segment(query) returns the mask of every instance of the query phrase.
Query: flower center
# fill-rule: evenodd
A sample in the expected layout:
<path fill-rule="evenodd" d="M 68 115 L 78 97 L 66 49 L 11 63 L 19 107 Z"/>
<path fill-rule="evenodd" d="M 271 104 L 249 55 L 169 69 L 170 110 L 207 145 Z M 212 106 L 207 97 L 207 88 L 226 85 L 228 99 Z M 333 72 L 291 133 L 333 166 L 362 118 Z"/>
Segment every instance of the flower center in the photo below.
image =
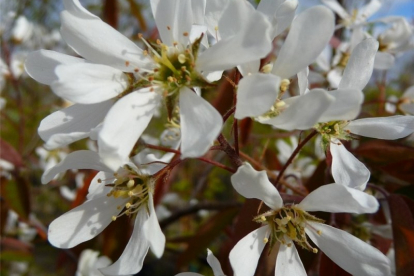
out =
<path fill-rule="evenodd" d="M 119 199 L 121 197 L 129 200 L 124 206 L 118 206 L 119 209 L 124 207 L 124 211 L 117 216 L 113 216 L 111 219 L 115 221 L 117 217 L 124 215 L 130 216 L 138 212 L 138 211 L 142 206 L 146 206 L 149 198 L 149 193 L 153 188 L 153 183 L 150 176 L 146 175 L 141 175 L 127 165 L 126 165 L 116 173 L 114 173 L 115 181 L 111 184 L 105 185 L 113 188 L 106 196 L 112 196 Z M 103 180 L 98 179 L 98 183 Z"/>
<path fill-rule="evenodd" d="M 306 221 L 323 222 L 323 220 L 319 219 L 303 210 L 293 205 L 291 206 L 286 206 L 278 210 L 272 210 L 258 216 L 253 220 L 259 223 L 263 223 L 268 225 L 270 229 L 269 238 L 265 238 L 264 243 L 270 242 L 271 249 L 275 243 L 278 242 L 287 246 L 291 246 L 291 240 L 303 248 L 317 254 L 318 250 L 310 245 L 307 238 L 304 226 L 311 227 Z M 320 236 L 321 232 L 316 231 Z"/>
<path fill-rule="evenodd" d="M 277 98 L 275 102 L 267 112 L 262 115 L 257 117 L 258 121 L 270 119 L 275 117 L 282 113 L 288 106 L 285 102 L 281 99 L 283 95 L 287 90 L 289 88 L 290 82 L 288 79 L 283 79 L 280 84 L 278 97 Z"/>
<path fill-rule="evenodd" d="M 320 123 L 314 126 L 315 129 L 321 134 L 322 138 L 322 145 L 325 150 L 327 146 L 327 145 L 333 141 L 337 139 L 340 140 L 349 140 L 353 139 L 353 138 L 349 130 L 344 129 L 348 125 L 349 121 L 333 121 L 325 123 Z"/>

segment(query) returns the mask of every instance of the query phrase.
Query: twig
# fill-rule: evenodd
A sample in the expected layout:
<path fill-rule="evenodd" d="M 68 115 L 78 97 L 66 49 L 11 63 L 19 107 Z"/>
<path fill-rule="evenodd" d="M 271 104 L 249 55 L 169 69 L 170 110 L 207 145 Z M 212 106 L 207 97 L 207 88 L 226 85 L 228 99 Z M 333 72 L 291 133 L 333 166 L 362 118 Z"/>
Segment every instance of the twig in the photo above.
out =
<path fill-rule="evenodd" d="M 317 132 L 318 131 L 314 130 L 302 141 L 301 141 L 297 147 L 291 155 L 277 176 L 275 184 L 277 185 L 279 182 L 288 166 L 292 163 L 293 160 L 299 152 L 311 138 L 317 134 Z"/>
<path fill-rule="evenodd" d="M 165 228 L 172 223 L 184 216 L 186 216 L 197 212 L 201 210 L 221 210 L 238 207 L 238 208 L 242 206 L 242 204 L 238 202 L 217 202 L 211 203 L 213 202 L 209 202 L 207 203 L 201 203 L 183 208 L 176 211 L 169 217 L 160 221 L 160 226 L 163 230 Z"/>

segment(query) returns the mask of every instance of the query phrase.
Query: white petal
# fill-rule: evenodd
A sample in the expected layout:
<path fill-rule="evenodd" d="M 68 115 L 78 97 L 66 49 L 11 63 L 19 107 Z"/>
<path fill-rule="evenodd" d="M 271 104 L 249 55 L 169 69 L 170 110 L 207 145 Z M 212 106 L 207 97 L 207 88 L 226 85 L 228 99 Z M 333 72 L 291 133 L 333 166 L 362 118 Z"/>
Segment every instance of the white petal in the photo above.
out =
<path fill-rule="evenodd" d="M 256 269 L 258 261 L 263 250 L 265 245 L 264 240 L 269 230 L 269 226 L 265 226 L 253 231 L 247 235 L 237 243 L 231 251 L 229 257 L 232 268 L 234 272 L 234 276 L 253 275 Z"/>
<path fill-rule="evenodd" d="M 375 57 L 374 64 L 374 69 L 381 70 L 387 70 L 394 66 L 395 62 L 395 57 L 392 55 L 388 53 L 384 52 L 377 52 Z"/>
<path fill-rule="evenodd" d="M 340 185 L 334 183 L 334 184 L 323 185 L 306 196 L 297 206 L 306 211 L 320 211 L 334 213 L 353 213 L 357 214 L 370 213 L 374 213 L 379 209 L 379 204 L 376 198 L 359 190 Z"/>
<path fill-rule="evenodd" d="M 82 63 L 86 60 L 79 58 L 75 57 L 48 50 L 40 50 L 30 53 L 27 57 L 25 63 L 25 69 L 29 76 L 41 83 L 49 85 L 54 81 L 58 79 L 57 75 L 55 73 L 55 69 L 58 65 L 65 64 L 71 64 Z"/>
<path fill-rule="evenodd" d="M 376 40 L 372 38 L 368 38 L 358 44 L 352 52 L 343 74 L 343 76 L 339 85 L 339 88 L 353 88 L 361 90 L 366 86 L 370 79 L 372 74 L 374 63 L 375 57 L 379 44 Z"/>
<path fill-rule="evenodd" d="M 309 67 L 306 67 L 306 68 L 297 73 L 298 83 L 300 95 L 303 95 L 309 92 L 308 85 Z"/>
<path fill-rule="evenodd" d="M 86 63 L 77 63 L 79 64 L 61 65 L 57 66 L 55 72 L 59 79 L 51 83 L 51 87 L 54 93 L 63 98 L 76 103 L 87 104 L 92 104 L 105 101 L 112 98 L 116 97 L 128 87 L 129 83 L 128 77 L 121 71 L 105 65 Z"/>
<path fill-rule="evenodd" d="M 358 17 L 361 18 L 361 21 L 366 21 L 366 19 L 370 17 L 380 9 L 382 5 L 381 1 L 377 0 L 371 0 L 368 4 L 364 6 L 359 10 Z"/>
<path fill-rule="evenodd" d="M 243 77 L 245 77 L 249 75 L 249 74 L 253 74 L 258 72 L 260 68 L 260 60 L 255 60 L 238 66 L 238 69 Z"/>
<path fill-rule="evenodd" d="M 112 171 L 108 167 L 103 164 L 99 156 L 96 152 L 85 150 L 80 150 L 71 153 L 64 159 L 58 164 L 50 169 L 45 171 L 42 177 L 42 183 L 45 184 L 52 180 L 54 176 L 58 174 L 67 170 L 74 169 L 91 169 L 99 171 Z"/>
<path fill-rule="evenodd" d="M 268 179 L 268 177 L 265 171 L 256 171 L 249 163 L 245 163 L 239 167 L 236 173 L 231 176 L 231 181 L 233 186 L 239 194 L 247 198 L 254 198 L 262 200 L 266 205 L 275 210 L 280 209 L 283 205 L 283 201 L 280 195 L 277 190 Z"/>
<path fill-rule="evenodd" d="M 113 103 L 112 100 L 107 101 L 95 104 L 87 105 L 76 104 L 61 110 L 54 112 L 42 120 L 38 129 L 39 136 L 46 142 L 45 146 L 49 149 L 52 149 L 64 146 L 81 139 L 88 137 L 90 131 L 103 121 L 103 120 Z"/>
<path fill-rule="evenodd" d="M 335 100 L 329 107 L 319 120 L 319 122 L 326 122 L 338 120 L 351 120 L 355 118 L 359 115 L 363 101 L 364 95 L 361 90 L 355 89 L 350 89 L 340 89 L 329 91 L 329 95 L 334 96 Z"/>
<path fill-rule="evenodd" d="M 387 276 L 391 275 L 389 262 L 388 258 L 375 248 L 346 232 L 323 224 L 312 222 L 308 222 L 314 229 L 305 228 L 306 233 L 310 238 L 329 258 L 346 271 L 353 275 L 364 275 Z M 319 235 L 315 232 L 319 230 L 323 231 L 321 235 Z"/>
<path fill-rule="evenodd" d="M 257 11 L 259 11 L 267 16 L 269 20 L 273 18 L 277 10 L 282 3 L 286 1 L 284 0 L 261 0 L 258 5 L 257 7 Z"/>
<path fill-rule="evenodd" d="M 280 114 L 276 117 L 264 120 L 258 120 L 262 123 L 269 124 L 281 129 L 291 130 L 296 129 L 309 129 L 317 123 L 321 115 L 327 110 L 334 99 L 329 93 L 322 89 L 313 89 L 304 95 L 288 98 L 284 101 L 288 107 Z"/>
<path fill-rule="evenodd" d="M 281 4 L 278 8 L 274 16 L 273 23 L 275 23 L 276 24 L 271 24 L 274 26 L 271 37 L 273 38 L 277 36 L 290 26 L 295 16 L 295 13 L 298 6 L 298 1 L 296 0 L 289 0 L 291 1 L 286 1 Z"/>
<path fill-rule="evenodd" d="M 344 69 L 343 67 L 335 67 L 332 71 L 331 69 L 327 75 L 327 79 L 331 88 L 338 88 L 341 81 Z"/>
<path fill-rule="evenodd" d="M 115 216 L 122 211 L 117 209 L 117 205 L 122 205 L 128 200 L 123 198 L 117 198 L 104 196 L 86 202 L 64 214 L 52 222 L 49 227 L 48 234 L 48 241 L 54 246 L 61 248 L 71 248 L 83 242 L 91 239 L 103 231 L 112 220 L 112 216 Z"/>
<path fill-rule="evenodd" d="M 366 166 L 361 162 L 351 153 L 343 146 L 344 145 L 337 140 L 330 143 L 330 150 L 332 157 L 332 175 L 336 183 L 360 190 L 364 190 L 368 181 L 370 177 L 370 173 Z"/>
<path fill-rule="evenodd" d="M 146 128 L 156 110 L 159 100 L 159 95 L 156 91 L 151 92 L 149 87 L 131 93 L 117 101 L 108 113 L 104 121 L 103 127 L 99 134 L 98 141 L 99 149 L 99 153 L 105 163 L 115 171 L 117 170 L 119 166 L 129 159 L 128 157 L 133 147 L 138 139 Z"/>
<path fill-rule="evenodd" d="M 289 33 L 280 51 L 272 72 L 277 75 L 283 78 L 289 78 L 296 74 L 314 61 L 320 54 L 332 36 L 334 29 L 334 15 L 328 8 L 321 6 L 316 6 L 308 9 L 301 13 L 293 21 Z M 301 40 L 301 44 L 297 42 Z"/>
<path fill-rule="evenodd" d="M 187 88 L 181 88 L 179 97 L 182 146 L 181 145 L 182 158 L 193 157 L 199 157 L 205 154 L 218 136 L 222 128 L 223 121 L 221 116 L 216 109 L 201 97 L 197 96 L 194 92 Z"/>
<path fill-rule="evenodd" d="M 148 204 L 149 206 L 149 214 L 150 212 L 149 218 L 144 222 L 142 230 L 143 230 L 143 234 L 148 241 L 150 246 L 151 250 L 157 258 L 161 258 L 163 254 L 165 247 L 165 243 L 166 239 L 160 227 L 154 207 L 152 195 L 150 195 Z"/>
<path fill-rule="evenodd" d="M 83 12 L 79 10 L 75 12 L 71 10 L 64 10 L 61 14 L 61 33 L 64 40 L 80 55 L 90 61 L 111 66 L 123 71 L 133 72 L 137 68 L 145 68 L 150 69 L 153 65 L 153 61 L 147 57 L 143 55 L 143 50 L 141 49 L 131 41 L 116 30 L 98 18 L 87 15 L 87 11 L 83 8 Z"/>
<path fill-rule="evenodd" d="M 99 270 L 105 275 L 125 275 L 134 274 L 138 272 L 142 269 L 144 259 L 147 254 L 149 247 L 149 242 L 142 233 L 140 233 L 142 226 L 148 218 L 147 211 L 143 208 L 137 212 L 137 216 L 135 220 L 133 232 L 129 241 L 121 256 L 115 263 L 110 266 Z"/>
<path fill-rule="evenodd" d="M 75 14 L 80 17 L 89 18 L 99 18 L 85 9 L 78 0 L 63 0 L 63 2 L 65 9 L 69 11 L 70 13 Z"/>
<path fill-rule="evenodd" d="M 214 275 L 215 276 L 222 276 L 224 275 L 224 271 L 223 273 L 220 263 L 216 257 L 214 255 L 208 248 L 207 250 L 208 254 L 207 257 L 207 261 L 211 268 L 212 268 Z"/>
<path fill-rule="evenodd" d="M 322 2 L 334 11 L 343 19 L 349 18 L 350 16 L 344 8 L 339 4 L 337 0 L 321 0 Z"/>
<path fill-rule="evenodd" d="M 162 42 L 168 46 L 172 46 L 174 42 L 178 42 L 186 46 L 188 42 L 188 37 L 182 35 L 186 32 L 190 35 L 191 27 L 193 20 L 192 15 L 191 0 L 173 0 L 165 1 L 155 0 L 151 1 L 151 5 L 154 17 Z"/>
<path fill-rule="evenodd" d="M 223 38 L 217 43 L 199 55 L 197 62 L 197 66 L 200 71 L 213 71 L 230 69 L 238 65 L 257 60 L 266 56 L 271 51 L 270 24 L 263 14 L 248 7 L 249 3 L 236 0 L 232 0 L 226 8 L 224 12 L 221 20 L 237 18 L 243 17 L 243 25 L 238 27 L 234 35 Z M 219 21 L 219 29 L 225 29 L 226 25 Z"/>
<path fill-rule="evenodd" d="M 248 117 L 260 116 L 270 109 L 275 102 L 278 95 L 281 80 L 280 77 L 270 74 L 262 74 L 258 73 L 242 78 L 238 85 L 236 111 L 234 116 L 238 119 L 242 119 Z"/>
<path fill-rule="evenodd" d="M 392 140 L 402 138 L 407 136 L 414 132 L 414 116 L 392 116 L 388 117 L 367 118 L 351 121 L 346 128 L 355 134 L 367 137 L 375 138 L 380 139 Z"/>
<path fill-rule="evenodd" d="M 277 255 L 275 273 L 275 275 L 282 275 L 307 276 L 307 274 L 299 255 L 293 242 L 291 240 L 291 246 L 289 247 L 283 244 L 280 244 L 279 251 Z"/>
<path fill-rule="evenodd" d="M 112 187 L 104 186 L 108 184 L 113 184 L 113 182 L 114 176 L 112 172 L 105 172 L 101 171 L 93 178 L 89 186 L 88 190 L 87 199 L 89 200 L 104 196 L 109 193 L 112 189 Z"/>

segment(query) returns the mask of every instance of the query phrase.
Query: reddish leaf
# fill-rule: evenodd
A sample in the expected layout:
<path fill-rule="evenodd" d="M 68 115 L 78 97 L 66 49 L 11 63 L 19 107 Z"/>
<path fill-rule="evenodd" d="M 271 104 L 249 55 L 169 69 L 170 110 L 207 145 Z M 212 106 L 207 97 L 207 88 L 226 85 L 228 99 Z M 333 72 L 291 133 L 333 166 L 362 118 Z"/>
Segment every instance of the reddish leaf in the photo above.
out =
<path fill-rule="evenodd" d="M 10 144 L 5 141 L 1 139 L 0 140 L 0 158 L 7 161 L 11 163 L 16 167 L 22 167 L 23 165 L 22 157 L 21 156 Z"/>
<path fill-rule="evenodd" d="M 327 167 L 326 160 L 322 160 L 319 164 L 318 166 L 311 177 L 308 180 L 305 185 L 306 188 L 311 192 L 316 189 L 325 184 L 326 174 Z"/>
<path fill-rule="evenodd" d="M 353 152 L 359 156 L 369 160 L 374 163 L 383 165 L 388 164 L 392 162 L 400 161 L 410 159 L 414 159 L 414 148 L 412 147 L 401 145 L 395 142 L 390 141 L 376 140 L 371 140 L 360 145 L 360 146 Z"/>
<path fill-rule="evenodd" d="M 409 159 L 411 160 L 404 160 L 391 163 L 385 166 L 380 167 L 379 169 L 399 179 L 401 179 L 407 181 L 411 183 L 414 183 L 414 159 Z"/>
<path fill-rule="evenodd" d="M 349 276 L 352 275 L 345 271 L 324 254 L 322 252 L 321 255 L 319 270 L 319 275 L 322 276 Z"/>
<path fill-rule="evenodd" d="M 103 11 L 103 17 L 105 22 L 106 22 L 114 28 L 116 29 L 118 24 L 118 5 L 117 0 L 104 0 Z"/>
<path fill-rule="evenodd" d="M 240 143 L 240 147 L 242 147 L 247 144 L 250 136 L 251 131 L 253 126 L 253 122 L 251 118 L 247 118 L 240 121 L 240 133 L 239 137 Z"/>
<path fill-rule="evenodd" d="M 89 171 L 84 179 L 84 183 L 82 187 L 77 192 L 75 200 L 73 201 L 71 205 L 71 209 L 76 207 L 80 205 L 85 201 L 88 191 L 90 184 L 94 177 L 96 176 L 97 172 L 93 171 Z"/>
<path fill-rule="evenodd" d="M 0 242 L 2 250 L 12 251 L 16 251 L 24 253 L 31 254 L 32 248 L 32 246 L 31 245 L 19 240 L 14 238 L 4 237 L 2 237 Z"/>
<path fill-rule="evenodd" d="M 389 196 L 388 200 L 391 214 L 394 240 L 396 268 L 396 275 L 401 276 L 408 276 L 413 275 L 414 267 L 414 212 L 414 202 L 406 197 L 394 194 L 394 195 Z"/>

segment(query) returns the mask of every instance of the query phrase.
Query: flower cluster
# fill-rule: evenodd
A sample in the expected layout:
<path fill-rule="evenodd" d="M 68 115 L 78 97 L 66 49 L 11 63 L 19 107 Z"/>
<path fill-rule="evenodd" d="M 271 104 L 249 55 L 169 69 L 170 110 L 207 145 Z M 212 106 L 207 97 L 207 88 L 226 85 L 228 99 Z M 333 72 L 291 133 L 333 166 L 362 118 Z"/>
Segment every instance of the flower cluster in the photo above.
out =
<path fill-rule="evenodd" d="M 98 270 L 105 275 L 129 275 L 141 271 L 149 248 L 158 259 L 164 254 L 166 238 L 158 221 L 154 199 L 158 184 L 166 180 L 174 167 L 186 159 L 205 161 L 232 172 L 231 184 L 242 197 L 260 199 L 268 208 L 251 218 L 259 227 L 236 243 L 228 256 L 235 276 L 253 276 L 263 250 L 277 251 L 276 275 L 307 275 L 296 247 L 315 253 L 321 250 L 344 270 L 354 275 L 390 275 L 390 261 L 379 250 L 347 232 L 329 225 L 333 223 L 317 217 L 312 212 L 371 214 L 378 211 L 380 204 L 374 195 L 364 192 L 371 176 L 368 168 L 349 151 L 351 141 L 356 143 L 359 136 L 390 140 L 406 137 L 414 132 L 413 99 L 412 86 L 395 104 L 402 115 L 371 117 L 361 113 L 365 96 L 364 89 L 369 82 L 374 69 L 387 69 L 393 67 L 395 56 L 412 47 L 413 27 L 403 18 L 384 18 L 377 21 L 390 27 L 377 36 L 368 32 L 367 18 L 380 8 L 380 1 L 374 0 L 351 15 L 336 0 L 323 1 L 327 6 L 316 6 L 297 13 L 297 0 L 261 0 L 257 7 L 244 0 L 191 1 L 187 0 L 150 0 L 151 8 L 160 39 L 146 39 L 142 33 L 136 34 L 136 44 L 83 7 L 79 0 L 63 0 L 60 34 L 66 43 L 77 53 L 77 57 L 48 50 L 38 50 L 29 54 L 25 62 L 26 72 L 36 81 L 50 86 L 54 93 L 72 104 L 45 117 L 37 130 L 47 149 L 56 150 L 86 138 L 95 142 L 97 149 L 75 151 L 46 166 L 41 182 L 46 184 L 68 170 L 92 169 L 99 172 L 90 183 L 85 202 L 56 219 L 49 225 L 48 241 L 58 248 L 70 248 L 96 237 L 112 222 L 124 216 L 133 221 L 134 228 L 126 248 L 116 262 Z M 309 135 L 302 142 L 292 137 L 293 147 L 280 139 L 277 144 L 283 164 L 276 173 L 251 157 L 240 154 L 238 122 L 246 122 L 267 128 L 269 132 L 291 131 L 295 134 L 308 131 Z M 307 142 L 317 135 L 315 160 L 323 159 L 326 152 L 333 181 L 309 192 L 304 190 L 300 179 L 311 176 L 316 167 L 311 158 L 295 160 L 295 168 L 288 168 Z M 234 92 L 233 103 L 224 116 L 218 111 L 215 97 L 220 79 L 229 84 Z M 202 156 L 218 150 L 227 155 L 232 168 Z M 224 137 L 226 120 L 233 115 L 234 146 Z M 208 251 L 208 261 L 217 276 L 224 274 L 217 259 Z M 153 121 L 162 121 L 161 139 L 151 137 Z M 337 46 L 332 41 L 336 28 L 348 35 Z M 295 201 L 281 199 L 293 193 L 301 196 Z M 335 16 L 331 9 L 341 17 L 339 25 L 335 26 Z M 263 171 L 257 171 L 246 160 Z M 195 273 L 184 273 L 178 275 L 200 275 Z"/>

